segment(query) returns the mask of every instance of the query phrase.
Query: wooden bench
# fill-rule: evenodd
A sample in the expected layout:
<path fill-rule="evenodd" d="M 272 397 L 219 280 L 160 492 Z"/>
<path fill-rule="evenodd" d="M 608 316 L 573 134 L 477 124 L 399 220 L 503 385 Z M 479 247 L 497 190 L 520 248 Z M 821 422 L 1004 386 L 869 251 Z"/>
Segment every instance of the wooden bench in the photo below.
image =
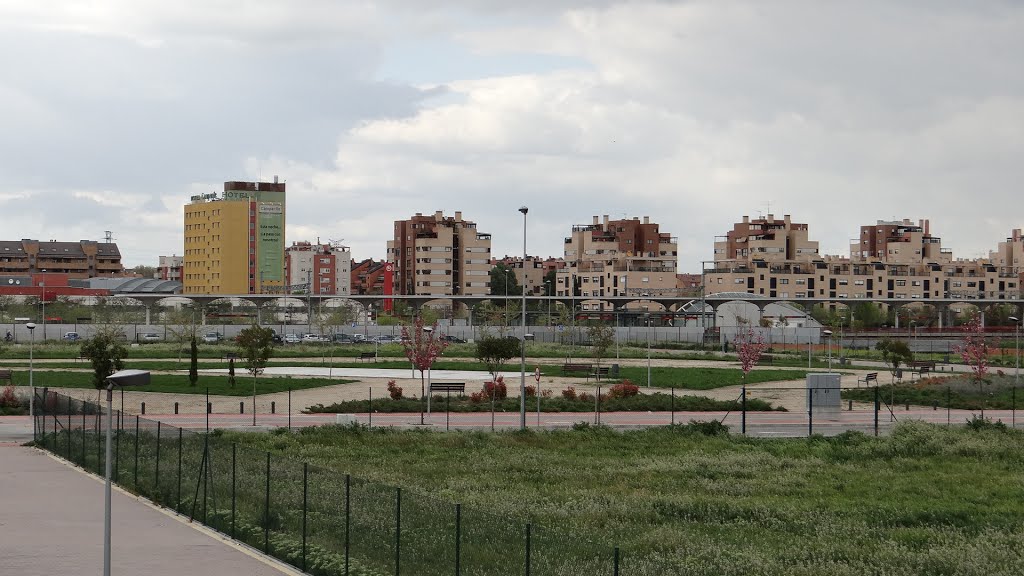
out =
<path fill-rule="evenodd" d="M 222 356 L 222 360 L 228 361 L 233 360 L 238 360 L 239 358 L 238 354 L 236 353 L 226 353 Z"/>
<path fill-rule="evenodd" d="M 774 361 L 774 357 L 769 354 L 764 354 L 760 356 L 758 363 L 766 365 L 772 365 Z"/>
<path fill-rule="evenodd" d="M 876 372 L 866 374 L 863 378 L 860 378 L 857 380 L 858 388 L 862 382 L 865 386 L 869 386 L 873 383 L 877 383 L 878 372 Z"/>
<path fill-rule="evenodd" d="M 12 375 L 12 370 L 8 369 L 0 369 L 0 382 L 5 381 L 9 383 L 13 384 Z"/>
<path fill-rule="evenodd" d="M 369 359 L 373 359 L 375 363 L 377 356 L 376 352 L 369 351 L 367 352 L 361 352 L 358 357 L 360 361 Z"/>
<path fill-rule="evenodd" d="M 936 361 L 912 361 L 907 364 L 910 370 L 917 373 L 919 377 L 926 373 L 935 371 Z"/>
<path fill-rule="evenodd" d="M 465 391 L 465 383 L 430 383 L 430 393 L 439 392 L 444 392 L 448 393 L 455 392 L 463 395 Z"/>
<path fill-rule="evenodd" d="M 593 372 L 593 367 L 591 364 L 565 363 L 562 367 L 562 375 L 580 374 L 589 375 Z"/>
<path fill-rule="evenodd" d="M 606 366 L 602 367 L 595 367 L 590 375 L 594 376 L 598 380 L 609 375 L 610 368 Z"/>

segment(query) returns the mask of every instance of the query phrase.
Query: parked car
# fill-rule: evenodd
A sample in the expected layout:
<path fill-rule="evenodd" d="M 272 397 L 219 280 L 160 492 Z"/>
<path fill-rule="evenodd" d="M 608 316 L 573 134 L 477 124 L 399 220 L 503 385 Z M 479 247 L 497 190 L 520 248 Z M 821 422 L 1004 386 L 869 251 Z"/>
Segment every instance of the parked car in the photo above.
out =
<path fill-rule="evenodd" d="M 296 344 L 301 342 L 301 339 L 299 335 L 292 333 L 288 333 L 283 338 L 283 342 L 287 344 Z"/>
<path fill-rule="evenodd" d="M 440 336 L 440 340 L 450 343 L 464 343 L 468 342 L 465 339 L 451 335 L 447 334 Z"/>
<path fill-rule="evenodd" d="M 353 343 L 356 341 L 352 336 L 342 333 L 337 333 L 332 336 L 333 342 L 342 344 Z"/>
<path fill-rule="evenodd" d="M 272 332 L 272 343 L 279 344 L 285 343 L 281 335 L 275 332 Z"/>
<path fill-rule="evenodd" d="M 67 332 L 63 334 L 62 339 L 66 341 L 74 342 L 80 340 L 80 335 L 76 332 Z"/>
<path fill-rule="evenodd" d="M 329 341 L 327 338 L 311 333 L 307 333 L 302 335 L 302 343 L 321 343 Z"/>
<path fill-rule="evenodd" d="M 355 343 L 359 343 L 366 342 L 368 341 L 367 337 L 363 334 L 358 334 L 358 333 L 352 335 L 352 341 Z"/>
<path fill-rule="evenodd" d="M 205 343 L 217 343 L 221 341 L 223 337 L 219 333 L 215 332 L 207 332 L 202 337 L 202 341 Z"/>
<path fill-rule="evenodd" d="M 155 333 L 143 333 L 139 335 L 139 342 L 156 342 L 161 340 L 160 334 Z"/>
<path fill-rule="evenodd" d="M 380 344 L 384 344 L 397 343 L 401 341 L 401 339 L 399 336 L 389 335 L 381 335 L 376 338 L 376 342 Z"/>

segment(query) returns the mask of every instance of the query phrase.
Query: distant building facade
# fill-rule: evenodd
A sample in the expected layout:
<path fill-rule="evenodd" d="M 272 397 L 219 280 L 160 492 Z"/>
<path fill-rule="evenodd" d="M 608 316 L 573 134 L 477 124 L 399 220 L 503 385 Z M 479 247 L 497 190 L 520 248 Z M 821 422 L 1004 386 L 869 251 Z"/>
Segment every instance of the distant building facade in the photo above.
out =
<path fill-rule="evenodd" d="M 428 217 L 418 213 L 410 219 L 394 222 L 394 239 L 387 242 L 387 259 L 395 268 L 396 294 L 435 296 L 439 297 L 457 295 L 487 295 L 489 291 L 489 275 L 491 267 L 491 235 L 479 232 L 474 222 L 463 219 L 461 211 L 456 211 L 453 217 L 446 217 L 439 211 Z"/>
<path fill-rule="evenodd" d="M 64 275 L 71 279 L 120 276 L 125 274 L 118 246 L 114 243 L 101 242 L 86 240 L 75 242 L 50 241 L 46 242 L 30 239 L 24 239 L 19 241 L 0 241 L 0 276 L 20 276 L 51 273 Z"/>
<path fill-rule="evenodd" d="M 184 260 L 182 256 L 173 255 L 171 256 L 159 256 L 159 263 L 156 278 L 163 280 L 169 280 L 181 282 L 182 274 L 182 268 Z"/>
<path fill-rule="evenodd" d="M 392 294 L 394 270 L 394 264 L 386 261 L 376 261 L 371 258 L 352 264 L 350 276 L 351 291 L 352 295 L 373 295 Z"/>
<path fill-rule="evenodd" d="M 190 203 L 184 206 L 184 250 L 182 280 L 184 294 L 244 294 L 281 293 L 285 291 L 284 238 L 286 215 L 286 186 L 275 178 L 273 182 L 225 182 L 223 195 L 211 194 L 193 196 Z"/>
<path fill-rule="evenodd" d="M 324 295 L 339 295 L 346 296 L 351 294 L 351 254 L 348 247 L 328 244 L 313 244 L 309 242 L 294 242 L 286 251 L 286 266 L 288 285 L 293 293 L 297 286 L 309 286 L 310 293 Z"/>

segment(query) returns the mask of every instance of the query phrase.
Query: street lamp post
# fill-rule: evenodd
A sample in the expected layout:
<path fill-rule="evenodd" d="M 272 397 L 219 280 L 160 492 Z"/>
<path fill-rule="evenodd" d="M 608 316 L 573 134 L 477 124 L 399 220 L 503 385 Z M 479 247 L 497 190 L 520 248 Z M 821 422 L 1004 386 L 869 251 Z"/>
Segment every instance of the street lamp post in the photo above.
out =
<path fill-rule="evenodd" d="M 1014 377 L 1015 388 L 1019 383 L 1020 359 L 1019 338 L 1021 322 L 1020 319 L 1014 316 L 1010 316 L 1008 319 L 1012 320 L 1015 325 L 1015 379 Z"/>
<path fill-rule="evenodd" d="M 33 378 L 34 368 L 33 364 L 34 340 L 34 330 L 36 326 L 35 324 L 30 322 L 25 325 L 30 330 L 30 369 L 29 374 L 30 396 L 30 409 L 29 413 L 30 417 L 33 417 L 33 426 L 35 426 L 34 415 L 34 382 Z"/>
<path fill-rule="evenodd" d="M 526 423 L 525 373 L 526 369 L 525 356 L 526 358 L 526 293 L 523 289 L 521 300 L 522 315 L 521 318 L 522 327 L 521 342 L 521 372 L 520 395 L 520 429 L 526 429 Z M 523 214 L 523 256 L 524 276 L 527 256 L 527 218 L 528 208 L 524 206 L 518 210 Z"/>
<path fill-rule="evenodd" d="M 827 352 L 828 372 L 831 373 L 832 371 L 831 341 L 831 339 L 833 332 L 826 329 L 821 333 L 828 338 L 827 345 Z"/>
<path fill-rule="evenodd" d="M 130 386 L 142 386 L 150 383 L 150 372 L 141 370 L 122 370 L 106 377 L 107 403 L 106 436 L 105 456 L 104 537 L 104 576 L 110 576 L 111 572 L 111 478 L 112 472 L 111 468 L 112 454 L 112 406 L 113 390 L 115 386 L 121 387 Z"/>

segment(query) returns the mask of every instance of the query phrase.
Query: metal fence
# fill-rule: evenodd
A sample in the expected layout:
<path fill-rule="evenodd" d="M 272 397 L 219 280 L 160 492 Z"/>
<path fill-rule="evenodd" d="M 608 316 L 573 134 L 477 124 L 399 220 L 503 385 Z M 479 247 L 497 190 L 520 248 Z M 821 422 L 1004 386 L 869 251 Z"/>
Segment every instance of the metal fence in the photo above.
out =
<path fill-rule="evenodd" d="M 674 571 L 648 558 L 620 556 L 618 548 L 599 544 L 566 532 L 369 481 L 233 442 L 216 433 L 200 433 L 115 410 L 113 416 L 112 480 L 126 490 L 146 498 L 313 575 L 489 575 L 522 574 L 546 575 L 615 574 L 662 575 Z M 104 474 L 105 407 L 40 389 L 36 396 L 35 439 L 37 445 L 93 473 Z"/>

